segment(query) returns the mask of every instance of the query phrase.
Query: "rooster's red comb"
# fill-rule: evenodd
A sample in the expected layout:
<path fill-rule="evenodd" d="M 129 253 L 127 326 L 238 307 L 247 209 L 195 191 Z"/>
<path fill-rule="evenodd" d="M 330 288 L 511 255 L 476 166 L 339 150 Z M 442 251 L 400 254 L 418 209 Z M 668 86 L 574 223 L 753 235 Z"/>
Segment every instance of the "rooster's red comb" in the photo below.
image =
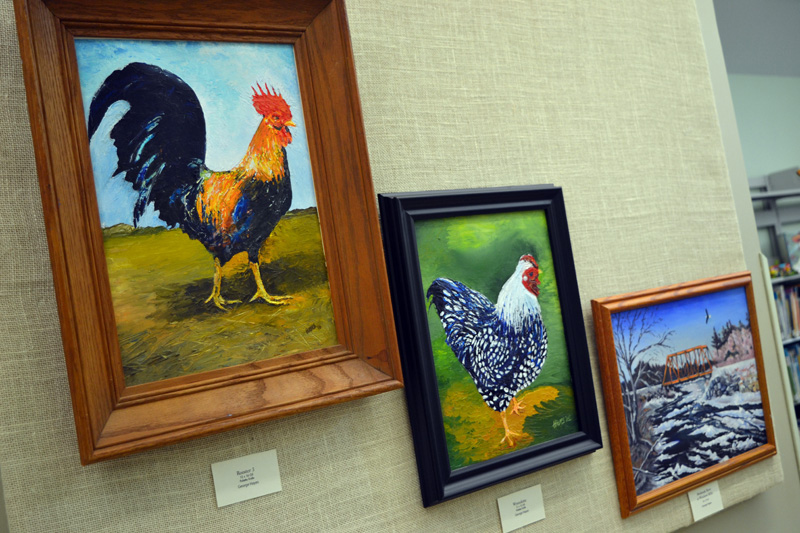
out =
<path fill-rule="evenodd" d="M 258 113 L 264 116 L 278 115 L 284 121 L 290 121 L 292 117 L 289 105 L 285 101 L 281 94 L 274 89 L 265 84 L 266 92 L 257 82 L 258 91 L 252 87 L 253 93 L 252 99 L 254 107 Z"/>

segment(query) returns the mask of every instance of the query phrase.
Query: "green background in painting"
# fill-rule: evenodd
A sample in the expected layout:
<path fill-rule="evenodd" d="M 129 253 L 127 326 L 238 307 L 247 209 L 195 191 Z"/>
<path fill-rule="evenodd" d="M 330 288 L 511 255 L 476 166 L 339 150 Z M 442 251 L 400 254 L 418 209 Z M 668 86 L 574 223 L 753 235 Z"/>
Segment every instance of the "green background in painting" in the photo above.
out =
<path fill-rule="evenodd" d="M 427 306 L 427 314 L 451 468 L 456 469 L 572 433 L 578 429 L 560 305 L 545 215 L 542 210 L 467 216 L 416 221 L 415 227 L 423 290 L 427 291 L 434 278 L 443 277 L 459 281 L 480 292 L 495 304 L 501 287 L 513 272 L 520 257 L 525 254 L 532 254 L 539 264 L 541 285 L 539 299 L 548 336 L 548 356 L 540 375 L 526 391 L 542 390 L 549 386 L 558 391 L 558 396 L 537 406 L 528 405 L 523 413 L 530 415 L 535 407 L 536 414 L 525 417 L 522 429 L 526 434 L 513 448 L 500 443 L 504 433 L 500 417 L 484 403 L 470 377 L 446 343 L 444 330 L 434 308 Z M 510 422 L 519 415 L 508 414 Z M 525 394 L 521 391 L 516 397 L 520 399 Z"/>

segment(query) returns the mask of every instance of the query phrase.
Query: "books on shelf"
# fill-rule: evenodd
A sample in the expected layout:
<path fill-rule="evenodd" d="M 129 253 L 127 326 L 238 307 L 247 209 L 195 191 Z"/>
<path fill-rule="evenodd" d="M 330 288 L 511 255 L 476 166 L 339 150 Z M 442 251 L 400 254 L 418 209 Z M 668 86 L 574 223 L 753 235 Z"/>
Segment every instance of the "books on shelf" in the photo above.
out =
<path fill-rule="evenodd" d="M 777 285 L 773 287 L 778 320 L 784 347 L 784 353 L 792 390 L 792 394 L 795 405 L 800 404 L 800 285 Z"/>
<path fill-rule="evenodd" d="M 782 340 L 788 340 L 796 337 L 800 337 L 800 285 L 784 286 L 774 286 L 774 294 Z"/>
<path fill-rule="evenodd" d="M 800 403 L 800 344 L 792 344 L 785 347 L 784 352 L 790 380 L 794 402 L 795 404 Z"/>

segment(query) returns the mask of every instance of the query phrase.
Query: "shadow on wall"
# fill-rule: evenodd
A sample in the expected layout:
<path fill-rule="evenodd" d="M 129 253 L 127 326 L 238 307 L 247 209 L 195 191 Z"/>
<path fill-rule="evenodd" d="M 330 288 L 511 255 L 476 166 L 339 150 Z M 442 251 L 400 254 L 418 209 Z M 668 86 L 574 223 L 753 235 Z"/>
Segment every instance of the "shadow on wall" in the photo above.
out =
<path fill-rule="evenodd" d="M 2 478 L 2 472 L 0 469 L 0 533 L 10 533 L 8 522 L 5 505 L 5 500 L 3 491 Z"/>

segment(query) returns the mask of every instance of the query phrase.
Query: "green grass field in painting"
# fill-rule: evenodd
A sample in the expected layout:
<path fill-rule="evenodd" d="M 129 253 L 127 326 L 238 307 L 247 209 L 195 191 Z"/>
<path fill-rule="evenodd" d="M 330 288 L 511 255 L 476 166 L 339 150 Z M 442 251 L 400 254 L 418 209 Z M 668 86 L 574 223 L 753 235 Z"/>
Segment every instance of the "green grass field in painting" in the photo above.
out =
<path fill-rule="evenodd" d="M 434 308 L 429 306 L 428 319 L 451 469 L 456 469 L 574 433 L 578 428 L 562 319 L 545 216 L 542 210 L 417 221 L 415 227 L 420 261 L 423 290 L 427 289 L 435 278 L 444 277 L 459 281 L 480 292 L 495 304 L 501 287 L 514 271 L 520 257 L 525 254 L 532 254 L 539 264 L 541 285 L 539 299 L 548 336 L 548 356 L 541 373 L 534 383 L 515 397 L 526 406 L 521 415 L 507 414 L 512 431 L 523 434 L 513 448 L 501 442 L 504 432 L 500 415 L 484 403 L 471 378 L 446 343 L 444 330 Z"/>
<path fill-rule="evenodd" d="M 211 294 L 214 270 L 213 257 L 202 244 L 189 238 L 179 229 L 145 228 L 135 230 L 129 226 L 119 225 L 104 230 L 104 241 L 126 384 L 130 386 L 333 345 L 337 343 L 326 270 L 316 210 L 312 208 L 287 214 L 279 223 L 261 251 L 261 276 L 269 294 L 292 296 L 288 305 L 274 306 L 262 302 L 247 303 L 257 289 L 245 253 L 237 255 L 223 268 L 222 295 L 227 300 L 243 300 L 223 311 L 204 301 Z"/>

